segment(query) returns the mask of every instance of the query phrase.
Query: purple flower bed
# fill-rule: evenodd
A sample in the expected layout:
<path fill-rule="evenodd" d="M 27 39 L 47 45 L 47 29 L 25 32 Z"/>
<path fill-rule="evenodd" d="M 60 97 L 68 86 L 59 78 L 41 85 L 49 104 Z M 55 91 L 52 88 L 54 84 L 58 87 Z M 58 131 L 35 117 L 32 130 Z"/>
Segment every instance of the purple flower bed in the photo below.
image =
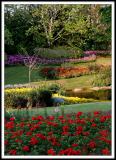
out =
<path fill-rule="evenodd" d="M 109 50 L 99 50 L 93 51 L 95 50 L 91 50 L 87 51 L 84 51 L 84 54 L 89 56 L 92 55 L 106 55 L 111 54 L 111 51 Z"/>
<path fill-rule="evenodd" d="M 91 56 L 86 56 L 82 58 L 76 59 L 77 58 L 73 59 L 75 58 L 70 58 L 66 59 L 68 58 L 54 59 L 49 59 L 41 58 L 37 58 L 38 63 L 43 64 L 58 64 L 66 62 L 85 62 L 92 61 L 96 60 L 96 55 L 89 55 Z M 29 57 L 21 56 L 22 55 L 18 55 L 12 56 L 14 55 L 9 55 L 7 58 L 7 62 L 6 60 L 5 64 L 10 64 L 8 65 L 13 64 L 24 64 L 24 60 L 28 60 Z M 30 58 L 32 58 L 31 55 Z"/>

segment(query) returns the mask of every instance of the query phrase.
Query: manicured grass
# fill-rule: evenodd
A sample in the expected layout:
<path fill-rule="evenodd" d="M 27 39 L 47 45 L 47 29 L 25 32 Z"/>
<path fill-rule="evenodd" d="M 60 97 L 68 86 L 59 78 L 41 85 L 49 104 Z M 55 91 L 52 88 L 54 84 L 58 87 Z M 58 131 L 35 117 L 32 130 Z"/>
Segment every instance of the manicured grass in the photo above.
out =
<path fill-rule="evenodd" d="M 94 75 L 86 75 L 82 76 L 73 78 L 62 79 L 56 80 L 48 80 L 44 81 L 43 80 L 43 84 L 50 84 L 57 83 L 61 84 L 61 86 L 65 89 L 71 89 L 78 88 L 87 87 L 91 87 L 91 82 L 93 78 Z M 34 82 L 30 84 L 34 85 L 41 85 L 42 83 L 42 82 Z"/>
<path fill-rule="evenodd" d="M 95 111 L 110 111 L 111 109 L 111 102 L 109 101 L 105 102 L 104 102 L 88 103 L 79 104 L 67 105 L 61 106 L 59 107 L 60 111 L 58 114 L 58 115 L 61 115 L 63 110 L 64 112 L 64 114 L 73 113 L 79 112 L 80 111 L 85 113 Z M 46 114 L 49 115 L 57 115 L 57 113 L 54 112 L 56 111 L 54 111 L 56 107 L 47 107 L 45 108 L 34 108 L 28 111 L 28 112 L 24 109 L 23 109 L 20 111 L 11 109 L 10 108 L 9 113 L 15 113 L 13 114 L 17 117 L 24 117 L 28 114 L 29 117 L 38 115 L 42 115 L 45 116 Z"/>
<path fill-rule="evenodd" d="M 19 84 L 28 83 L 28 68 L 24 66 L 18 65 L 16 66 L 6 67 L 5 70 L 5 84 Z M 37 81 L 41 79 L 41 78 L 38 73 L 38 70 L 33 70 L 31 75 L 32 79 L 32 81 Z"/>
<path fill-rule="evenodd" d="M 57 82 L 64 86 L 64 88 L 69 89 L 79 88 L 84 87 L 91 87 L 91 80 L 92 80 L 94 75 L 85 75 L 80 77 L 64 79 L 54 80 L 49 80 L 45 81 L 45 79 L 44 79 L 39 76 L 39 74 L 38 70 L 33 70 L 31 76 L 31 81 L 34 82 L 30 84 L 34 85 L 36 84 L 38 85 L 44 83 L 52 83 Z M 6 67 L 5 70 L 5 84 L 19 84 L 28 83 L 28 68 L 24 66 L 18 65 L 20 66 L 16 66 Z M 74 66 L 85 66 L 91 64 L 111 64 L 111 57 L 99 57 L 101 58 L 97 58 L 96 62 L 93 62 L 74 64 Z M 35 83 L 36 82 L 38 83 Z"/>

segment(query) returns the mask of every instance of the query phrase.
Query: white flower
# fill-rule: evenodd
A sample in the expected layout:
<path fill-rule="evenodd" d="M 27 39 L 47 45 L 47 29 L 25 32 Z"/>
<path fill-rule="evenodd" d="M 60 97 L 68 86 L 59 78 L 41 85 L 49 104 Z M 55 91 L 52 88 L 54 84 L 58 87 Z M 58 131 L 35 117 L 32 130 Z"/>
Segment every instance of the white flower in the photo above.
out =
<path fill-rule="evenodd" d="M 59 112 L 60 111 L 59 107 L 56 107 L 54 110 L 55 112 Z"/>

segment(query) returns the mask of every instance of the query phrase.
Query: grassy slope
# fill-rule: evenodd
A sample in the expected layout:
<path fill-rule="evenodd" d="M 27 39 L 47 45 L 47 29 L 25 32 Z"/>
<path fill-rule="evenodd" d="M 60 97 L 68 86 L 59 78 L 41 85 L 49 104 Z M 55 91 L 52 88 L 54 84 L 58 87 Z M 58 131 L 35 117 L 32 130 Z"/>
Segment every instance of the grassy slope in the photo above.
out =
<path fill-rule="evenodd" d="M 59 107 L 64 109 L 64 113 L 66 114 L 71 113 L 75 113 L 81 111 L 87 113 L 87 112 L 96 111 L 107 111 L 111 110 L 111 102 L 98 102 L 94 103 L 87 103 L 79 104 L 69 105 L 61 106 Z M 54 111 L 55 107 L 46 107 L 48 108 L 43 108 L 33 109 L 29 111 L 29 116 L 42 115 L 44 116 L 45 115 L 45 111 L 47 111 L 47 115 L 55 115 L 56 113 Z M 9 110 L 10 114 L 12 112 L 14 112 L 14 115 L 17 115 L 21 117 L 25 117 L 26 113 L 26 111 L 24 110 L 18 112 L 17 110 L 13 111 L 14 110 Z M 59 116 L 61 113 L 60 111 Z"/>
<path fill-rule="evenodd" d="M 5 70 L 5 84 L 15 84 L 24 83 L 28 83 L 28 69 L 24 66 L 15 66 L 13 67 L 6 67 Z M 54 80 L 56 81 L 52 80 L 51 82 L 51 80 L 44 83 L 47 83 L 52 83 L 57 82 L 63 85 L 65 89 L 66 88 L 69 89 L 85 87 L 90 87 L 91 85 L 91 80 L 93 79 L 93 75 L 87 75 L 83 76 L 74 78 L 66 79 Z M 34 70 L 32 73 L 31 78 L 32 76 L 32 82 L 38 82 L 36 83 L 31 83 L 34 84 L 41 84 L 41 79 L 44 82 L 44 78 L 43 80 L 39 75 L 37 70 Z M 96 62 L 91 62 L 91 63 L 92 64 L 96 63 L 97 64 L 111 64 L 111 58 L 109 57 L 105 58 L 99 57 L 101 58 L 97 58 Z M 90 63 L 81 63 L 79 64 L 75 64 L 75 66 L 85 66 L 89 64 L 90 64 Z"/>

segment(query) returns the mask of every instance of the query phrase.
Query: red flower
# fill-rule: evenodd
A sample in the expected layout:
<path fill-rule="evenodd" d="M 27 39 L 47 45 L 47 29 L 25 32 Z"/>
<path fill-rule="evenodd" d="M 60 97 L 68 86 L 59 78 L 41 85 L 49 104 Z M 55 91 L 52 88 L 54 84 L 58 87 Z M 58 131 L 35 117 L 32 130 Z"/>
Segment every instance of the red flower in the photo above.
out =
<path fill-rule="evenodd" d="M 109 136 L 108 135 L 108 130 L 102 130 L 101 132 L 100 130 L 100 134 L 105 137 Z"/>
<path fill-rule="evenodd" d="M 96 116 L 100 114 L 100 112 L 99 111 L 95 111 L 94 114 Z"/>
<path fill-rule="evenodd" d="M 104 141 L 107 139 L 104 137 L 100 137 L 99 140 Z"/>
<path fill-rule="evenodd" d="M 83 127 L 82 126 L 78 126 L 76 129 L 76 134 L 79 135 L 82 133 L 83 129 Z"/>
<path fill-rule="evenodd" d="M 10 121 L 14 121 L 15 119 L 15 117 L 11 117 L 10 120 Z"/>
<path fill-rule="evenodd" d="M 54 116 L 48 116 L 49 121 L 50 120 L 54 120 Z"/>
<path fill-rule="evenodd" d="M 92 141 L 88 144 L 90 148 L 95 148 L 96 147 L 96 143 L 93 141 Z"/>
<path fill-rule="evenodd" d="M 78 117 L 82 115 L 83 113 L 84 112 L 79 112 L 75 115 Z"/>
<path fill-rule="evenodd" d="M 10 121 L 12 122 L 7 122 L 5 126 L 6 126 L 7 129 L 13 129 L 14 127 L 14 121 Z"/>
<path fill-rule="evenodd" d="M 56 155 L 55 151 L 53 150 L 55 149 L 50 149 L 47 151 L 48 155 Z"/>
<path fill-rule="evenodd" d="M 59 116 L 58 119 L 60 119 L 60 120 L 64 118 L 63 116 Z"/>
<path fill-rule="evenodd" d="M 62 135 L 68 135 L 68 132 L 62 132 Z"/>
<path fill-rule="evenodd" d="M 104 149 L 102 149 L 102 154 L 105 155 L 109 155 L 110 153 L 110 151 L 106 148 Z"/>
<path fill-rule="evenodd" d="M 62 119 L 61 122 L 63 124 L 67 121 L 64 119 Z"/>
<path fill-rule="evenodd" d="M 105 122 L 106 120 L 106 116 L 102 116 L 101 118 L 100 116 L 100 122 Z"/>
<path fill-rule="evenodd" d="M 70 119 L 68 121 L 69 124 L 73 124 L 74 122 L 74 120 Z"/>
<path fill-rule="evenodd" d="M 16 139 L 15 142 L 19 142 L 22 143 L 22 140 L 18 139 Z"/>
<path fill-rule="evenodd" d="M 87 136 L 91 134 L 89 133 L 91 132 L 87 131 L 82 133 L 84 134 L 82 135 Z"/>
<path fill-rule="evenodd" d="M 91 127 L 95 127 L 98 126 L 94 123 L 92 123 Z"/>
<path fill-rule="evenodd" d="M 4 144 L 7 145 L 8 145 L 8 140 L 5 140 Z"/>
<path fill-rule="evenodd" d="M 17 150 L 13 149 L 9 151 L 9 154 L 12 155 L 16 155 L 16 151 Z"/>
<path fill-rule="evenodd" d="M 37 120 L 37 118 L 36 117 L 32 117 L 32 120 Z"/>
<path fill-rule="evenodd" d="M 43 134 L 39 133 L 35 135 L 43 140 L 47 139 L 46 138 Z"/>
<path fill-rule="evenodd" d="M 73 148 L 68 148 L 64 150 L 63 153 L 65 155 L 80 155 L 81 154 L 80 150 L 76 150 L 78 151 L 71 149 Z"/>
<path fill-rule="evenodd" d="M 75 129 L 78 131 L 82 132 L 83 128 L 82 126 L 79 126 Z"/>
<path fill-rule="evenodd" d="M 25 146 L 21 149 L 23 149 L 23 151 L 29 151 L 29 146 Z"/>
<path fill-rule="evenodd" d="M 106 119 L 111 119 L 111 115 L 109 113 L 106 117 Z"/>
<path fill-rule="evenodd" d="M 68 132 L 69 128 L 69 126 L 63 126 L 63 128 L 62 128 L 64 132 Z"/>
<path fill-rule="evenodd" d="M 60 150 L 58 154 L 59 155 L 64 155 L 64 150 Z"/>
<path fill-rule="evenodd" d="M 32 145 L 36 145 L 39 141 L 34 137 L 32 137 L 30 141 L 30 142 Z"/>
<path fill-rule="evenodd" d="M 37 120 L 44 120 L 43 116 L 39 116 L 38 115 Z"/>
<path fill-rule="evenodd" d="M 107 139 L 105 141 L 107 144 L 111 145 L 111 140 Z"/>
<path fill-rule="evenodd" d="M 73 149 L 72 148 L 68 148 L 64 150 L 64 154 L 67 155 L 71 155 Z"/>
<path fill-rule="evenodd" d="M 38 122 L 36 123 L 40 125 L 44 122 L 40 121 Z"/>
<path fill-rule="evenodd" d="M 28 136 L 32 135 L 32 131 L 31 133 L 30 131 L 25 134 Z"/>
<path fill-rule="evenodd" d="M 76 143 L 72 144 L 72 147 L 77 147 L 78 145 L 79 144 L 74 144 Z"/>
<path fill-rule="evenodd" d="M 76 150 L 76 154 L 74 155 L 80 155 L 81 153 L 81 151 L 80 150 Z"/>
<path fill-rule="evenodd" d="M 52 135 L 54 133 L 52 132 L 48 132 L 48 135 Z"/>
<path fill-rule="evenodd" d="M 33 127 L 30 128 L 30 131 L 33 131 L 37 129 L 33 126 Z"/>

